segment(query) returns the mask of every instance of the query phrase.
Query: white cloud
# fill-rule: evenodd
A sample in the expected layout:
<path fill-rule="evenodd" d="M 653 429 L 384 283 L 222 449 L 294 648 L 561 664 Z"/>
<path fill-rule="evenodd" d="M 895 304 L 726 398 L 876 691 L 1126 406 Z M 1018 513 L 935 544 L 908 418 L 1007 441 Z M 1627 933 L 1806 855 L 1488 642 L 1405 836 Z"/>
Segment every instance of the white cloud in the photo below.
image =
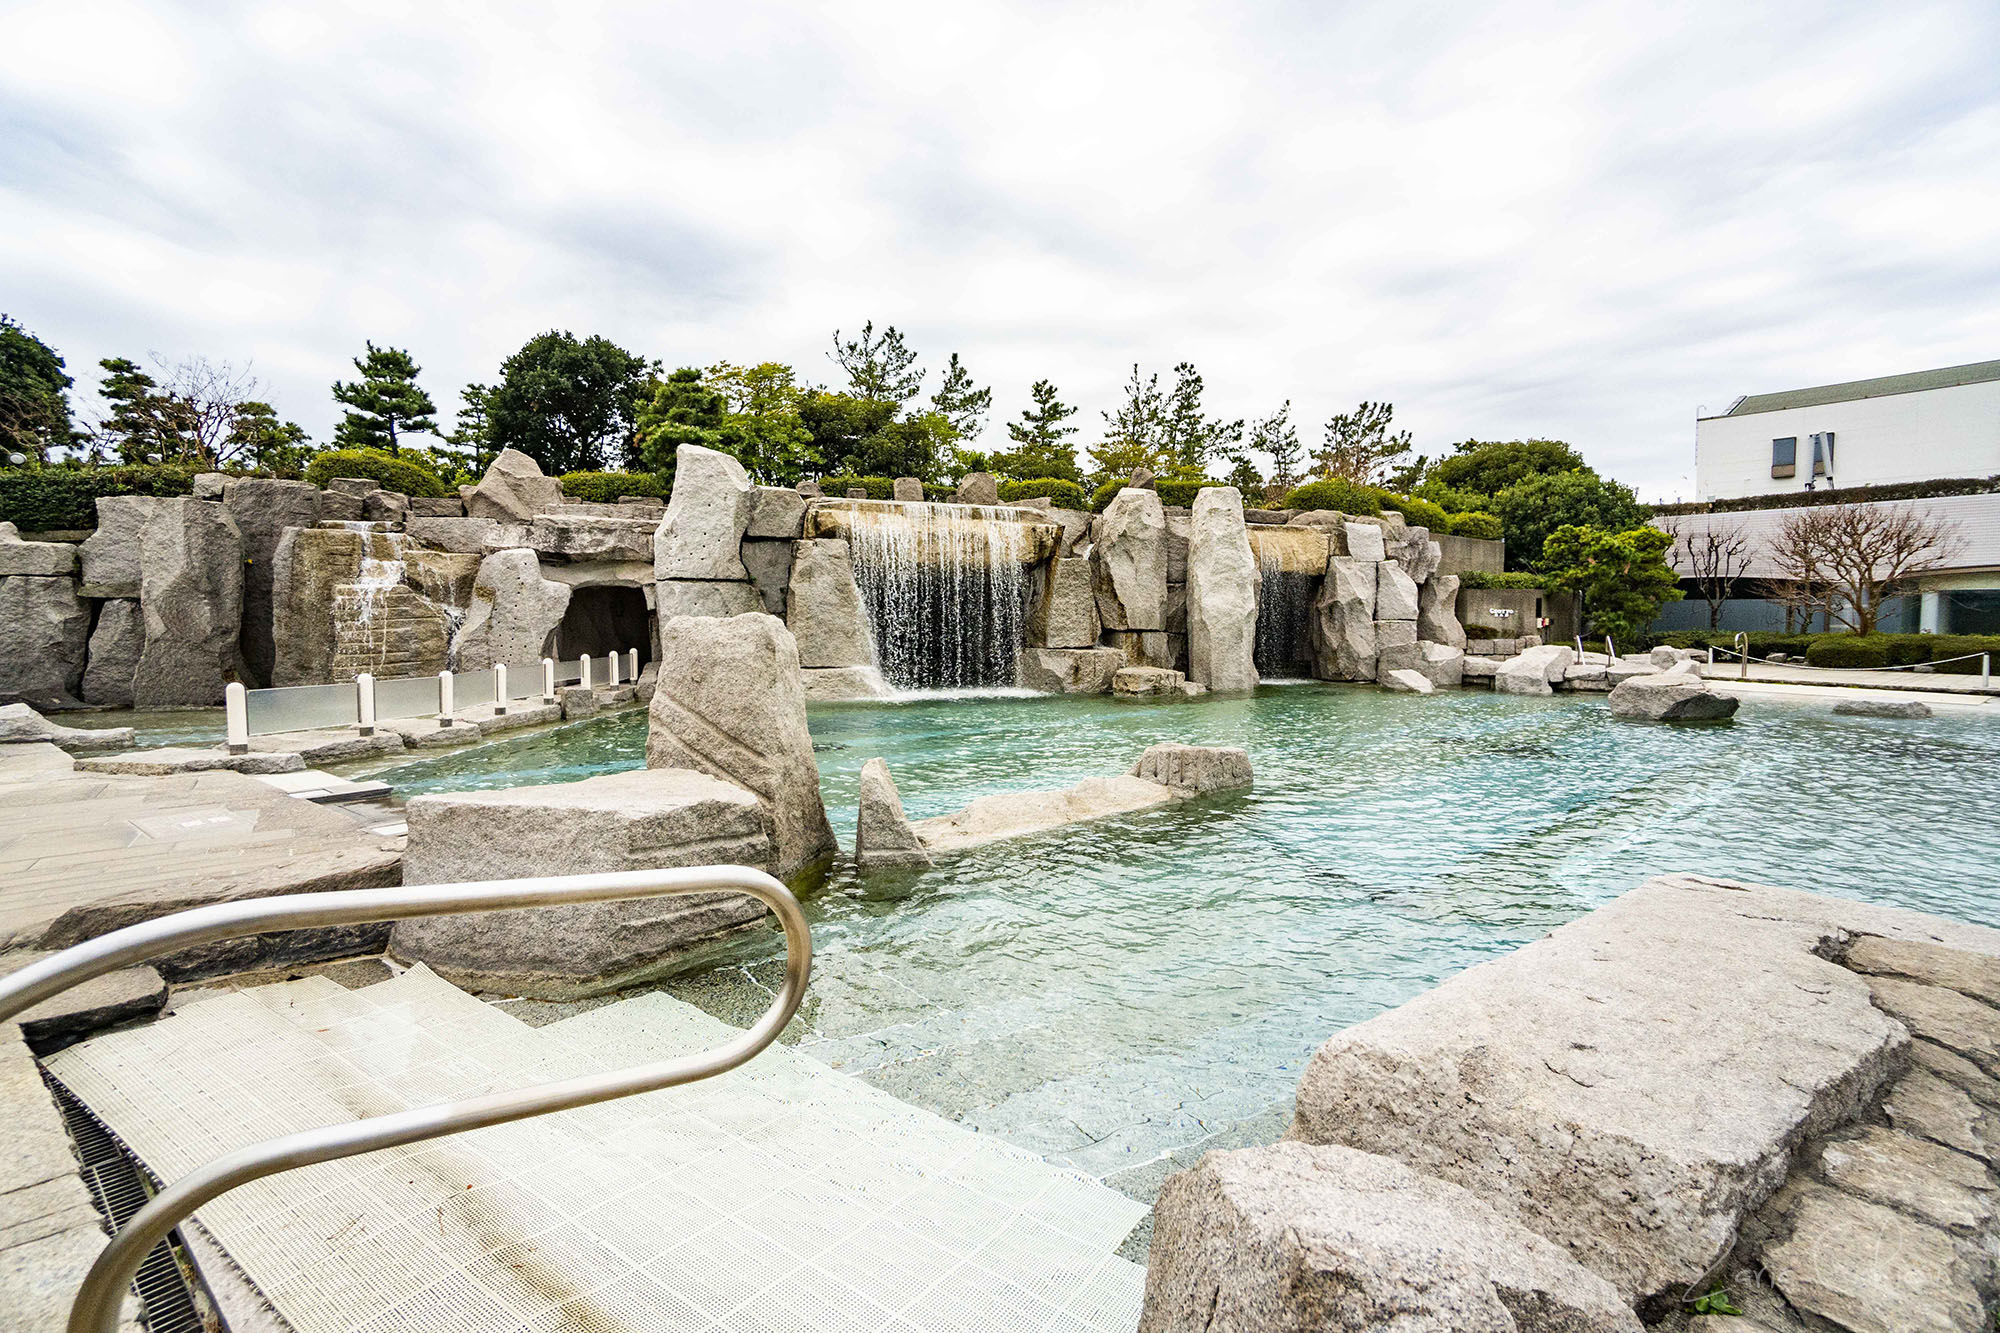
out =
<path fill-rule="evenodd" d="M 1032 379 L 1054 378 L 1092 429 L 1134 360 L 1159 371 L 1191 358 L 1226 415 L 1261 416 L 1288 396 L 1304 429 L 1362 398 L 1388 398 L 1431 453 L 1457 439 L 1557 435 L 1652 496 L 1687 490 L 1694 407 L 1751 392 L 2000 356 L 2000 15 L 1982 3 L 1798 8 L 1727 4 L 1587 7 L 886 5 L 489 7 L 92 4 L 17 7 L 0 61 L 0 272 L 7 308 L 84 368 L 109 355 L 200 353 L 254 364 L 282 409 L 324 437 L 337 415 L 326 390 L 367 338 L 411 348 L 442 403 L 542 328 L 601 333 L 670 363 L 779 358 L 823 378 L 830 330 L 894 321 L 936 362 L 953 349 L 996 388 L 997 420 L 1020 410 Z"/>

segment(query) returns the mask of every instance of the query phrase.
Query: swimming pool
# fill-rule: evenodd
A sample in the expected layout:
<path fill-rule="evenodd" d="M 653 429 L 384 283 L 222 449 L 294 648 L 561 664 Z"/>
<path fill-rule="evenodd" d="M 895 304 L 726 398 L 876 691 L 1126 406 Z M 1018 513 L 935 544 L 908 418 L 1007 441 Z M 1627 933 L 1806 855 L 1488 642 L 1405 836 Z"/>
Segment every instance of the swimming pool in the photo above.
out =
<path fill-rule="evenodd" d="M 1352 686 L 1266 687 L 1250 697 L 1162 703 L 1093 698 L 970 698 L 816 708 L 811 718 L 828 808 L 844 846 L 852 841 L 858 771 L 867 758 L 885 756 L 913 819 L 944 812 L 977 795 L 1125 770 L 1145 744 L 1167 740 L 1246 746 L 1257 774 L 1253 791 L 986 847 L 921 874 L 838 872 L 809 904 L 818 952 L 813 990 L 797 1036 L 810 1051 L 902 1097 L 1091 1172 L 1148 1200 L 1166 1170 L 1210 1147 L 1279 1135 L 1303 1061 L 1328 1034 L 1398 1003 L 1462 968 L 1534 938 L 1663 870 L 1693 870 L 1881 901 L 1980 922 L 2000 916 L 2000 724 L 1964 714 L 1911 722 L 1832 717 L 1827 702 L 1747 701 L 1731 726 L 1675 728 L 1616 722 L 1599 696 L 1524 699 L 1464 690 L 1418 698 Z M 564 780 L 643 763 L 645 714 L 627 713 L 380 771 L 400 794 Z M 679 981 L 669 988 L 730 1018 L 761 1008 L 776 952 L 768 938 L 750 938 L 739 966 Z"/>

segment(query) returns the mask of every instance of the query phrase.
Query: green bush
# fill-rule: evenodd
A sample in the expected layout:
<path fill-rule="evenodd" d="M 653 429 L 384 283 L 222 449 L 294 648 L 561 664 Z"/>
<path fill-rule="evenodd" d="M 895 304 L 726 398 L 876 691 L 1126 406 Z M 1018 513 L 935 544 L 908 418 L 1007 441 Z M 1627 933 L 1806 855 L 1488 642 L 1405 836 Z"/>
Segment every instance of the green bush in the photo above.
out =
<path fill-rule="evenodd" d="M 1497 516 L 1481 511 L 1469 511 L 1451 515 L 1449 532 L 1454 535 L 1485 540 L 1501 540 L 1503 536 L 1503 526 Z"/>
<path fill-rule="evenodd" d="M 1381 510 L 1402 513 L 1409 524 L 1424 527 L 1433 533 L 1450 531 L 1452 520 L 1449 514 L 1440 506 L 1420 498 L 1399 496 L 1383 491 L 1378 493 Z"/>
<path fill-rule="evenodd" d="M 894 480 L 886 477 L 836 475 L 817 479 L 818 483 L 828 497 L 842 498 L 850 488 L 861 487 L 867 491 L 867 498 L 875 500 L 892 500 L 894 493 Z"/>
<path fill-rule="evenodd" d="M 1821 668 L 1879 668 L 1889 664 L 1889 650 L 1888 635 L 1869 635 L 1833 634 L 1817 636 L 1805 652 L 1807 665 Z"/>
<path fill-rule="evenodd" d="M 441 479 L 428 469 L 410 460 L 375 449 L 335 449 L 316 456 L 305 470 L 304 480 L 323 489 L 333 478 L 363 478 L 374 480 L 382 489 L 412 496 L 438 498 L 455 494 Z"/>
<path fill-rule="evenodd" d="M 0 520 L 14 523 L 23 532 L 93 529 L 97 523 L 95 499 L 107 495 L 183 496 L 191 493 L 194 475 L 206 469 L 177 465 L 127 465 L 104 468 L 43 467 L 0 470 Z"/>
<path fill-rule="evenodd" d="M 1541 575 L 1523 572 L 1488 573 L 1468 570 L 1459 575 L 1461 589 L 1545 589 L 1545 581 Z"/>
<path fill-rule="evenodd" d="M 1919 636 L 1928 640 L 1931 650 L 1930 660 L 1934 661 L 1976 653 L 1990 654 L 1996 670 L 2000 670 L 2000 635 L 1933 635 Z M 1940 674 L 1979 674 L 1982 664 L 1976 657 L 1969 660 L 1941 664 L 1936 668 Z"/>
<path fill-rule="evenodd" d="M 1372 515 L 1381 513 L 1381 491 L 1340 479 L 1322 479 L 1295 488 L 1285 496 L 1283 508 L 1303 510 L 1332 510 L 1350 514 Z"/>
<path fill-rule="evenodd" d="M 1794 491 L 1701 502 L 1673 503 L 1652 507 L 1656 516 L 1733 512 L 1810 507 L 1818 505 L 1911 500 L 2000 492 L 2000 474 L 1983 478 L 1958 478 L 1810 491 Z"/>
<path fill-rule="evenodd" d="M 657 474 L 647 473 L 578 471 L 563 474 L 559 480 L 565 496 L 589 503 L 611 504 L 626 496 L 667 498 L 670 492 L 669 484 Z"/>
<path fill-rule="evenodd" d="M 1056 507 L 1081 510 L 1086 503 L 1082 488 L 1074 482 L 1058 478 L 1001 481 L 998 488 L 1001 501 L 1008 502 L 1044 497 L 1049 498 Z"/>

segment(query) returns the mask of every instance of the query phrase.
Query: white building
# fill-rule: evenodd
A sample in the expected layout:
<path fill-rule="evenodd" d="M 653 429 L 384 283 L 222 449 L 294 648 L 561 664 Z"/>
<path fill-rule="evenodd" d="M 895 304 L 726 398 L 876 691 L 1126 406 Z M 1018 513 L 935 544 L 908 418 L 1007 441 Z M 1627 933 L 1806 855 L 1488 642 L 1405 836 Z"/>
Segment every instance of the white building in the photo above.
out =
<path fill-rule="evenodd" d="M 1738 398 L 1724 413 L 1697 419 L 1696 493 L 1703 501 L 1833 487 L 1837 489 L 2000 474 L 2000 359 L 1950 368 Z"/>

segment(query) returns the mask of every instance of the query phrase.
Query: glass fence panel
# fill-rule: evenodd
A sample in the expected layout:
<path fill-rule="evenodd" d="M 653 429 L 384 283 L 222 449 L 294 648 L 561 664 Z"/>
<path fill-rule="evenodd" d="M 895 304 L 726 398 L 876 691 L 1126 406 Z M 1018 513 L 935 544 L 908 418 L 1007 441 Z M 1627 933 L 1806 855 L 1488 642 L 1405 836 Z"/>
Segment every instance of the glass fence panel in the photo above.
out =
<path fill-rule="evenodd" d="M 528 662 L 508 663 L 508 693 L 510 700 L 538 698 L 542 691 L 542 668 L 540 658 Z"/>
<path fill-rule="evenodd" d="M 438 679 L 434 676 L 386 680 L 376 682 L 376 708 L 378 719 L 390 719 L 435 716 L 439 706 Z"/>
<path fill-rule="evenodd" d="M 556 677 L 558 686 L 578 683 L 581 678 L 580 659 L 559 660 L 556 664 Z M 593 660 L 593 678 L 601 684 L 602 662 Z"/>
<path fill-rule="evenodd" d="M 359 720 L 356 687 L 351 683 L 287 687 L 246 691 L 246 712 L 249 734 L 258 735 L 350 725 Z"/>
<path fill-rule="evenodd" d="M 457 710 L 463 710 L 474 706 L 495 702 L 495 674 L 489 669 L 474 672 L 454 673 L 454 705 Z M 510 679 L 510 693 L 513 684 Z"/>

